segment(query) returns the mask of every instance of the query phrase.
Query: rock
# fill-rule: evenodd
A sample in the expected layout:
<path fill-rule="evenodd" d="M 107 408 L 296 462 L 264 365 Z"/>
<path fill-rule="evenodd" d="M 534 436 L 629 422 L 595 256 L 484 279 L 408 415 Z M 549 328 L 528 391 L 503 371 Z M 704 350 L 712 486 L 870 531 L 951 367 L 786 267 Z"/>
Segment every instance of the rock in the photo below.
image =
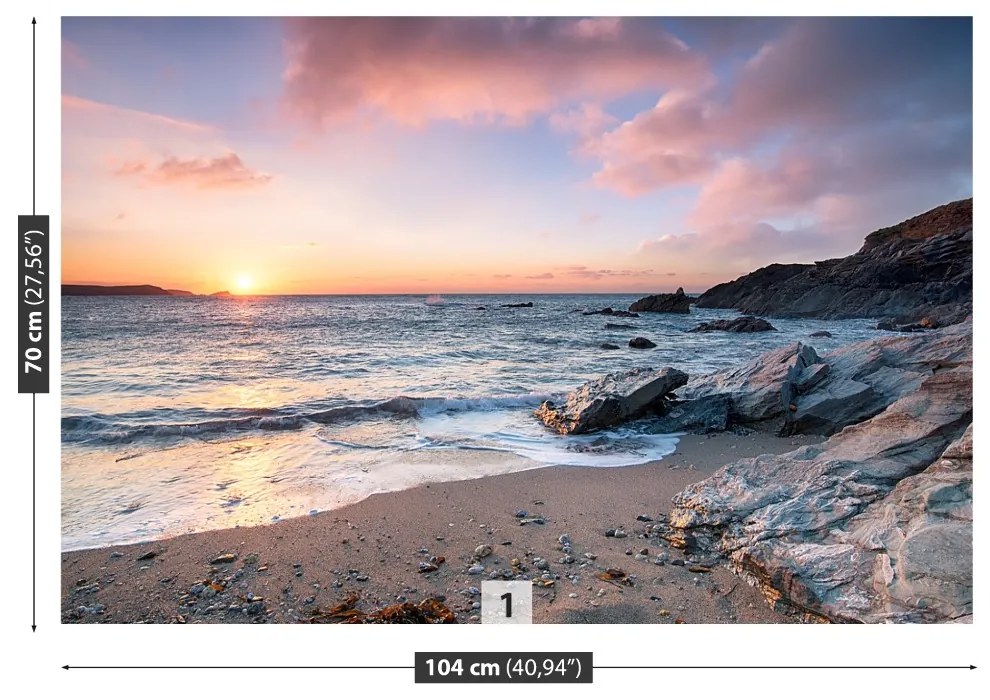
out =
<path fill-rule="evenodd" d="M 485 306 L 477 306 L 472 309 L 478 311 L 483 311 L 487 310 Z"/>
<path fill-rule="evenodd" d="M 852 256 L 804 265 L 771 265 L 727 283 L 717 285 L 700 296 L 695 303 L 700 308 L 734 308 L 749 314 L 826 318 L 868 318 L 895 317 L 897 326 L 919 324 L 924 317 L 941 327 L 961 322 L 972 310 L 972 198 L 943 205 L 895 226 L 876 231 L 867 236 L 861 249 Z"/>
<path fill-rule="evenodd" d="M 914 390 L 937 369 L 972 362 L 972 324 L 968 321 L 922 335 L 880 337 L 840 348 L 821 358 L 811 347 L 798 343 L 771 351 L 744 366 L 694 378 L 677 394 L 686 401 L 669 406 L 670 421 L 657 428 L 672 433 L 681 430 L 674 418 L 680 407 L 691 401 L 718 396 L 727 397 L 730 403 L 729 420 L 731 424 L 748 424 L 784 418 L 783 433 L 812 432 L 827 435 L 877 414 L 902 396 Z"/>
<path fill-rule="evenodd" d="M 214 557 L 211 559 L 209 563 L 214 565 L 225 564 L 231 563 L 237 560 L 238 556 L 236 553 L 225 553 Z"/>
<path fill-rule="evenodd" d="M 691 400 L 670 402 L 666 413 L 654 421 L 653 430 L 658 433 L 675 433 L 682 432 L 703 433 L 719 432 L 728 429 L 731 423 L 730 419 L 731 401 L 727 394 L 714 394 Z"/>
<path fill-rule="evenodd" d="M 521 303 L 517 303 L 501 304 L 501 308 L 533 308 L 533 302 L 523 302 Z"/>
<path fill-rule="evenodd" d="M 480 564 L 474 564 L 468 568 L 467 573 L 470 575 L 481 575 L 484 571 L 484 566 Z"/>
<path fill-rule="evenodd" d="M 611 343 L 601 343 L 600 348 L 606 350 L 616 350 L 620 349 L 619 346 Z"/>
<path fill-rule="evenodd" d="M 660 370 L 638 369 L 610 374 L 587 383 L 567 396 L 565 402 L 559 406 L 550 401 L 544 402 L 535 413 L 544 423 L 563 434 L 584 433 L 618 424 L 649 413 L 664 413 L 667 395 L 685 384 L 689 378 L 684 372 L 668 367 Z"/>
<path fill-rule="evenodd" d="M 641 514 L 636 517 L 637 521 L 644 522 L 653 522 L 653 518 L 650 516 L 646 514 Z"/>
<path fill-rule="evenodd" d="M 483 544 L 476 547 L 474 551 L 474 557 L 479 560 L 483 559 L 489 556 L 493 553 L 493 547 L 488 544 Z"/>
<path fill-rule="evenodd" d="M 523 518 L 527 517 L 528 513 L 528 511 L 524 510 L 519 510 L 514 513 L 514 517 L 519 518 Z"/>
<path fill-rule="evenodd" d="M 803 368 L 792 381 L 794 391 L 799 394 L 805 393 L 811 389 L 824 379 L 828 374 L 830 370 L 830 365 L 823 363 L 817 363 Z"/>
<path fill-rule="evenodd" d="M 815 338 L 833 338 L 832 334 L 828 331 L 824 330 L 819 330 L 821 331 L 816 331 L 811 333 L 808 337 Z"/>
<path fill-rule="evenodd" d="M 736 461 L 677 495 L 669 518 L 671 527 L 692 535 L 696 550 L 726 557 L 735 568 L 753 577 L 772 603 L 782 603 L 836 622 L 906 622 L 969 621 L 972 611 L 972 375 L 971 362 L 941 368 L 871 419 L 846 428 L 819 445 L 806 446 L 785 455 L 768 455 Z"/>
<path fill-rule="evenodd" d="M 615 310 L 611 307 L 607 307 L 596 311 L 582 311 L 582 315 L 588 316 L 593 315 L 602 315 L 620 317 L 639 317 L 639 314 L 628 311 L 620 310 Z"/>
<path fill-rule="evenodd" d="M 829 435 L 847 425 L 852 425 L 874 414 L 875 393 L 869 385 L 859 381 L 843 379 L 837 379 L 809 396 L 799 397 L 791 405 L 793 409 L 787 419 L 789 426 L 787 433 L 813 432 Z"/>
<path fill-rule="evenodd" d="M 674 294 L 661 294 L 651 295 L 640 299 L 630 305 L 629 312 L 671 313 L 681 313 L 686 314 L 690 312 L 691 298 L 685 294 L 683 288 L 678 288 Z"/>
<path fill-rule="evenodd" d="M 157 555 L 157 551 L 147 551 L 136 558 L 137 561 L 144 561 L 154 559 Z"/>
<path fill-rule="evenodd" d="M 700 377 L 689 383 L 680 393 L 681 397 L 688 400 L 721 395 L 728 397 L 730 404 L 729 419 L 735 423 L 753 423 L 781 417 L 786 406 L 782 397 L 785 387 L 790 385 L 790 378 L 795 370 L 799 372 L 821 361 L 814 349 L 798 342 L 766 353 L 755 360 L 741 367 L 725 370 Z"/>
<path fill-rule="evenodd" d="M 630 348 L 639 349 L 648 349 L 657 347 L 657 345 L 651 341 L 645 338 L 641 337 L 637 337 L 630 340 L 628 344 Z"/>
<path fill-rule="evenodd" d="M 741 333 L 776 331 L 777 329 L 766 320 L 752 316 L 743 316 L 731 319 L 721 319 L 710 322 L 702 323 L 687 332 L 704 332 L 721 331 Z"/>
<path fill-rule="evenodd" d="M 606 330 L 633 329 L 637 328 L 636 326 L 629 324 L 607 323 L 606 322 L 605 327 Z"/>

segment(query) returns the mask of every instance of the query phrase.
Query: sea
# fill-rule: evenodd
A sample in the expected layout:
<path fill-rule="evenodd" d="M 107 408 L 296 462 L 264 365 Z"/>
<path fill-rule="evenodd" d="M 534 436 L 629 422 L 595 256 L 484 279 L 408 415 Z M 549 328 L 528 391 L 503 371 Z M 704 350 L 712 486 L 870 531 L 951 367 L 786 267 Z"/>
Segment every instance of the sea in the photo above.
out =
<path fill-rule="evenodd" d="M 543 400 L 560 398 L 587 380 L 612 372 L 636 368 L 673 366 L 694 375 L 737 365 L 795 340 L 810 342 L 820 353 L 877 335 L 875 320 L 771 319 L 779 332 L 747 334 L 685 332 L 701 322 L 736 316 L 732 311 L 693 308 L 690 314 L 644 314 L 635 319 L 581 314 L 605 307 L 624 309 L 641 295 L 550 295 L 162 297 L 62 297 L 62 548 L 71 550 L 152 540 L 185 533 L 274 522 L 333 509 L 376 493 L 553 465 L 578 468 L 620 468 L 661 459 L 676 449 L 678 435 L 657 433 L 648 419 L 591 435 L 561 436 L 545 428 L 532 414 Z M 626 346 L 633 336 L 647 336 L 658 347 L 636 351 Z M 829 330 L 833 338 L 808 338 L 816 330 Z M 629 324 L 634 329 L 605 329 L 606 323 Z M 620 350 L 602 350 L 601 343 L 615 343 Z M 505 308 L 528 301 L 532 308 Z"/>

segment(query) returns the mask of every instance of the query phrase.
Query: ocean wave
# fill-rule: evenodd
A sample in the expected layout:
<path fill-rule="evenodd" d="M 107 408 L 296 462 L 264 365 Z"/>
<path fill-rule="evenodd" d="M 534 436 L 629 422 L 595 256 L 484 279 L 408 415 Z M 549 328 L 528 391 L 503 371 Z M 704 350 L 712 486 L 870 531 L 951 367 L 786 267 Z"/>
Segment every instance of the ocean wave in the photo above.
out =
<path fill-rule="evenodd" d="M 382 417 L 409 419 L 449 412 L 506 410 L 536 407 L 550 396 L 526 392 L 517 395 L 469 397 L 419 397 L 399 396 L 383 401 L 352 404 L 315 411 L 280 409 L 228 409 L 209 412 L 217 417 L 186 421 L 155 421 L 153 416 L 142 412 L 141 417 L 151 419 L 144 422 L 134 422 L 132 414 L 116 416 L 100 414 L 62 417 L 61 426 L 63 443 L 125 443 L 144 439 L 196 437 L 250 431 L 275 431 L 298 430 L 309 424 L 329 425 Z"/>

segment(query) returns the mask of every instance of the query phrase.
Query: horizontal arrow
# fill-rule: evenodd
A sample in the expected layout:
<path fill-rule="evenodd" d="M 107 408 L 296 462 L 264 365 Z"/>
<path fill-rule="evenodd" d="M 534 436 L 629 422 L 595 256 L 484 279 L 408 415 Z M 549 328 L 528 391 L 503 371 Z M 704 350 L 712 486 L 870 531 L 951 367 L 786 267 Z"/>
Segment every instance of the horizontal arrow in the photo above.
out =
<path fill-rule="evenodd" d="M 946 666 L 930 665 L 875 665 L 871 666 L 863 665 L 721 665 L 684 665 L 680 666 L 670 665 L 663 666 L 594 666 L 594 670 L 617 669 L 699 670 L 913 670 L 911 669 L 922 670 L 976 669 L 975 665 Z"/>
<path fill-rule="evenodd" d="M 666 665 L 664 666 L 594 666 L 594 670 L 791 670 L 944 670 L 977 669 L 975 665 L 944 666 L 932 665 L 877 665 L 873 666 L 853 665 L 725 665 Z M 414 666 L 332 666 L 310 665 L 123 665 L 71 666 L 67 664 L 61 667 L 66 670 L 74 669 L 107 670 L 248 670 L 256 669 L 267 670 L 366 670 L 399 669 L 413 670 Z"/>
<path fill-rule="evenodd" d="M 88 666 L 76 666 L 67 664 L 62 666 L 63 670 L 78 669 L 113 670 L 121 669 L 156 670 L 251 670 L 256 669 L 273 670 L 363 670 L 402 669 L 413 670 L 414 666 L 332 666 L 310 665 L 110 665 Z"/>

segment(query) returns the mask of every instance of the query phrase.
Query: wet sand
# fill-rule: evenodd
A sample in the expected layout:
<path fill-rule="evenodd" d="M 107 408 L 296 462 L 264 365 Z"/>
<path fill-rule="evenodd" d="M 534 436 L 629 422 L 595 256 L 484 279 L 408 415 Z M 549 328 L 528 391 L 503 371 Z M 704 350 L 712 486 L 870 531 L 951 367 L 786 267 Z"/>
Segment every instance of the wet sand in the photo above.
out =
<path fill-rule="evenodd" d="M 534 557 L 547 560 L 554 586 L 534 589 L 533 616 L 536 623 L 780 623 L 800 620 L 772 610 L 759 593 L 723 567 L 702 574 L 671 563 L 684 555 L 640 536 L 646 526 L 636 516 L 666 513 L 673 494 L 736 458 L 789 451 L 814 438 L 724 434 L 682 437 L 675 455 L 642 466 L 615 468 L 550 467 L 456 482 L 428 484 L 403 491 L 379 494 L 336 510 L 262 526 L 198 533 L 142 544 L 62 553 L 62 618 L 64 622 L 109 623 L 288 623 L 308 620 L 316 609 L 328 609 L 353 592 L 360 594 L 359 609 L 368 611 L 400 601 L 442 596 L 461 622 L 476 622 L 478 597 L 471 592 L 494 569 L 508 569 L 513 558 L 520 560 L 534 579 L 543 573 L 534 566 Z M 623 587 L 594 577 L 606 568 L 623 569 L 635 583 Z M 490 544 L 494 552 L 483 559 L 484 574 L 468 574 L 476 546 Z M 563 564 L 558 536 L 570 534 L 575 562 Z M 418 565 L 434 556 L 446 559 L 435 572 L 421 574 Z M 518 511 L 545 518 L 545 524 L 519 524 Z M 606 537 L 605 530 L 620 527 L 629 534 L 626 538 Z M 664 566 L 653 563 L 661 551 L 670 557 Z M 233 562 L 216 561 L 221 555 L 237 555 Z"/>

